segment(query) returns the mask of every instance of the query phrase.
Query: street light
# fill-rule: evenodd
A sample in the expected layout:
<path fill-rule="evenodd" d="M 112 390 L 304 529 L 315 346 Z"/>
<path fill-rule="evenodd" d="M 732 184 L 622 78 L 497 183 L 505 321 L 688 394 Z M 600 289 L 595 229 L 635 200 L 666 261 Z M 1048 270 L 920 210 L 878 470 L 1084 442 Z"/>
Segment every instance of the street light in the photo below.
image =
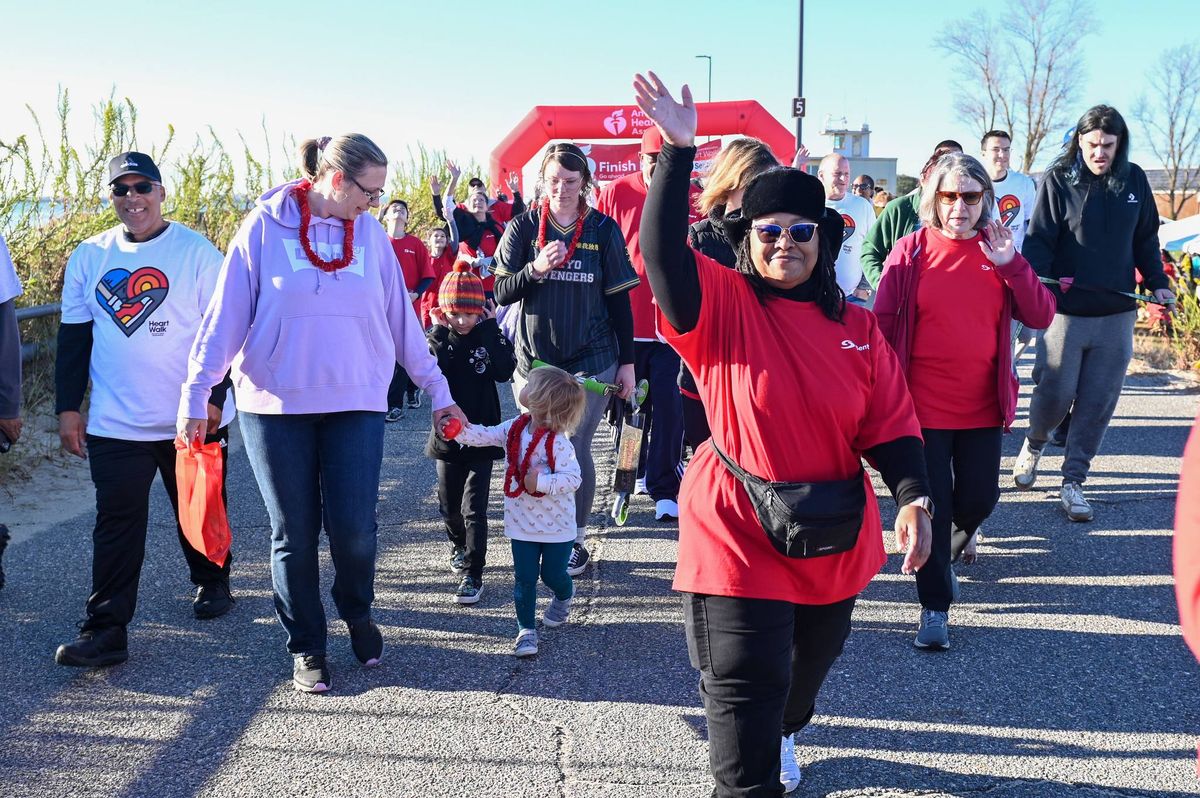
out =
<path fill-rule="evenodd" d="M 706 59 L 708 62 L 708 102 L 712 103 L 712 57 L 709 55 L 696 55 L 696 59 Z M 708 137 L 707 141 L 711 141 L 711 137 Z"/>

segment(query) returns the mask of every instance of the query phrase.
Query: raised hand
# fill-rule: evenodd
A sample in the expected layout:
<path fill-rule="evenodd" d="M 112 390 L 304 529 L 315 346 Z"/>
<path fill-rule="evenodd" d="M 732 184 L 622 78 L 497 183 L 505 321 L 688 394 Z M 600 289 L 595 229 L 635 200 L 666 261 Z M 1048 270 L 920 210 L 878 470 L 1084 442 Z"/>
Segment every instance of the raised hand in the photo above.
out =
<path fill-rule="evenodd" d="M 1004 266 L 1011 262 L 1015 254 L 1016 250 L 1012 232 L 1008 227 L 993 220 L 983 230 L 983 235 L 979 245 L 986 257 L 996 266 Z"/>
<path fill-rule="evenodd" d="M 456 182 L 461 175 L 461 169 L 456 166 L 450 159 L 446 159 L 445 164 L 448 171 L 452 179 Z"/>
<path fill-rule="evenodd" d="M 507 184 L 511 192 L 515 193 L 519 190 L 521 179 L 519 174 L 515 172 L 510 172 L 508 177 Z"/>
<path fill-rule="evenodd" d="M 441 187 L 439 178 L 435 175 L 431 174 L 428 179 L 431 190 L 434 196 L 441 196 Z"/>
<path fill-rule="evenodd" d="M 798 149 L 791 164 L 793 168 L 803 169 L 809 160 L 810 154 L 809 150 L 805 145 L 801 144 Z"/>
<path fill-rule="evenodd" d="M 693 147 L 697 126 L 697 113 L 690 89 L 686 84 L 682 86 L 680 102 L 676 102 L 665 85 L 652 70 L 645 76 L 639 73 L 635 75 L 633 85 L 635 92 L 635 100 L 639 108 L 656 124 L 666 141 L 677 147 Z"/>

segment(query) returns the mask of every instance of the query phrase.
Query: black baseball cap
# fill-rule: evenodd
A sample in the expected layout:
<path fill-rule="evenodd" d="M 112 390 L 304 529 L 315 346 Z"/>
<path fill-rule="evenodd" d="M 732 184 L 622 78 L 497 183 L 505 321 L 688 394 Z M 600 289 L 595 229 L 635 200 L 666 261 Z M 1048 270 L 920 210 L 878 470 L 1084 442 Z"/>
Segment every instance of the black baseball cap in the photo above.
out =
<path fill-rule="evenodd" d="M 161 173 L 151 157 L 143 153 L 133 151 L 129 151 L 120 154 L 110 160 L 108 167 L 109 179 L 109 185 L 125 175 L 134 174 L 145 177 L 155 182 L 161 183 Z"/>

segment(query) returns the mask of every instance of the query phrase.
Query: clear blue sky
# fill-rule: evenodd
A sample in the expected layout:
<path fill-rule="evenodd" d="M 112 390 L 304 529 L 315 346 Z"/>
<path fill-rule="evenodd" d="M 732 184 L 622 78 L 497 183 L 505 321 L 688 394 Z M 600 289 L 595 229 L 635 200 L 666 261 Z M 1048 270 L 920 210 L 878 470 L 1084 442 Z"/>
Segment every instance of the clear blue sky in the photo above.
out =
<path fill-rule="evenodd" d="M 688 81 L 700 100 L 707 92 L 707 66 L 695 54 L 713 55 L 713 100 L 756 99 L 791 128 L 790 103 L 796 87 L 798 3 L 793 0 L 608 0 L 583 4 L 540 0 L 370 3 L 226 0 L 115 3 L 0 0 L 0 13 L 7 35 L 0 61 L 0 140 L 32 130 L 26 103 L 51 123 L 57 87 L 69 88 L 75 105 L 72 131 L 91 135 L 91 106 L 112 91 L 137 103 L 141 141 L 162 142 L 169 122 L 186 142 L 210 125 L 229 142 L 241 131 L 253 142 L 261 141 L 261 120 L 276 137 L 364 132 L 395 159 L 416 142 L 485 164 L 492 148 L 534 104 L 603 104 L 631 102 L 631 74 L 652 67 L 672 86 Z M 914 173 L 940 138 L 958 138 L 971 152 L 979 132 L 954 117 L 953 87 L 966 77 L 930 45 L 933 35 L 954 20 L 987 9 L 1005 9 L 1005 3 L 872 0 L 808 0 L 805 27 L 806 142 L 815 153 L 828 149 L 816 134 L 826 114 L 872 126 L 872 156 L 898 156 L 900 172 Z M 1129 116 L 1159 49 L 1184 43 L 1200 17 L 1195 0 L 1093 0 L 1100 32 L 1083 43 L 1086 65 L 1070 120 L 1096 102 L 1110 102 Z M 1158 166 L 1138 142 L 1142 132 L 1134 128 L 1135 157 L 1148 167 Z"/>

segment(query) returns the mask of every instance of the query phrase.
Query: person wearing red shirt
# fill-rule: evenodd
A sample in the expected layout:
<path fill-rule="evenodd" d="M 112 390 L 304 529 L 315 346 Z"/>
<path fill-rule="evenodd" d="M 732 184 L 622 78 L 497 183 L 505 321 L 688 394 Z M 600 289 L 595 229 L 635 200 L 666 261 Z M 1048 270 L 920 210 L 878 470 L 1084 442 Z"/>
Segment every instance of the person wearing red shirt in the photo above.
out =
<path fill-rule="evenodd" d="M 1013 424 L 1018 387 L 1011 360 L 1010 330 L 1013 317 L 1031 329 L 1045 329 L 1054 318 L 1054 299 L 1015 247 L 1012 230 L 991 218 L 994 207 L 991 182 L 985 167 L 971 156 L 953 152 L 942 157 L 928 174 L 919 207 L 920 229 L 899 240 L 886 261 L 875 306 L 881 330 L 902 363 L 921 426 L 933 501 L 942 510 L 933 521 L 933 544 L 930 559 L 917 573 L 917 590 L 922 610 L 914 645 L 922 650 L 943 651 L 949 648 L 948 611 L 958 592 L 952 563 L 993 510 L 998 499 L 1002 433 Z"/>
<path fill-rule="evenodd" d="M 1176 594 L 1183 637 L 1196 658 L 1200 661 L 1200 417 L 1194 424 L 1184 453 L 1178 492 L 1173 547 L 1173 566 Z"/>
<path fill-rule="evenodd" d="M 825 208 L 821 182 L 797 169 L 776 167 L 754 177 L 744 192 L 741 223 L 728 227 L 738 260 L 733 270 L 687 247 L 687 186 L 695 151 L 696 109 L 686 85 L 678 104 L 655 74 L 635 77 L 636 104 L 657 124 L 665 140 L 645 205 L 640 233 L 645 269 L 659 307 L 660 330 L 695 374 L 713 432 L 709 445 L 701 447 L 686 472 L 681 491 L 680 541 L 674 588 L 684 593 L 684 617 L 690 661 L 700 671 L 716 797 L 778 795 L 783 777 L 789 790 L 799 783 L 792 735 L 811 721 L 818 691 L 847 638 L 855 599 L 886 561 L 879 510 L 860 460 L 870 456 L 900 504 L 896 524 L 899 543 L 908 549 L 902 570 L 912 574 L 928 556 L 930 512 L 919 425 L 898 363 L 869 310 L 847 304 L 836 282 L 834 250 L 841 243 L 841 216 Z M 806 549 L 781 531 L 776 503 L 754 506 L 748 490 L 761 490 L 762 480 L 803 482 L 813 501 L 782 501 L 788 521 L 807 521 Z M 837 540 L 817 539 L 816 516 L 834 509 L 842 519 Z M 845 491 L 851 500 L 830 498 Z"/>
<path fill-rule="evenodd" d="M 428 330 L 431 325 L 430 311 L 438 305 L 438 294 L 442 281 L 453 269 L 457 252 L 457 242 L 453 242 L 445 227 L 437 227 L 428 232 L 428 245 L 433 281 L 420 297 L 419 304 L 419 315 L 424 329 Z"/>
<path fill-rule="evenodd" d="M 380 212 L 380 220 L 388 231 L 393 249 L 402 268 L 406 288 L 415 313 L 419 316 L 419 298 L 434 282 L 434 274 L 428 250 L 420 239 L 406 232 L 409 215 L 407 203 L 399 198 L 390 200 Z M 388 411 L 384 420 L 391 422 L 398 421 L 402 416 L 405 400 L 409 408 L 420 408 L 419 388 L 410 378 L 406 371 L 397 363 L 388 394 Z"/>
<path fill-rule="evenodd" d="M 662 140 L 657 128 L 649 127 L 643 135 L 640 150 L 641 170 L 608 183 L 600 192 L 595 208 L 616 221 L 625 239 L 632 264 L 642 282 L 629 292 L 634 321 L 635 365 L 638 380 L 649 380 L 649 393 L 643 408 L 648 414 L 648 424 L 638 476 L 644 479 L 647 492 L 655 503 L 655 520 L 675 520 L 679 517 L 678 492 L 683 469 L 683 407 L 677 380 L 680 368 L 680 358 L 671 347 L 660 340 L 656 326 L 654 298 L 647 282 L 639 242 L 639 230 L 648 187 L 651 183 Z M 693 189 L 693 195 L 699 195 L 699 189 Z M 689 208 L 696 207 L 689 200 Z"/>

